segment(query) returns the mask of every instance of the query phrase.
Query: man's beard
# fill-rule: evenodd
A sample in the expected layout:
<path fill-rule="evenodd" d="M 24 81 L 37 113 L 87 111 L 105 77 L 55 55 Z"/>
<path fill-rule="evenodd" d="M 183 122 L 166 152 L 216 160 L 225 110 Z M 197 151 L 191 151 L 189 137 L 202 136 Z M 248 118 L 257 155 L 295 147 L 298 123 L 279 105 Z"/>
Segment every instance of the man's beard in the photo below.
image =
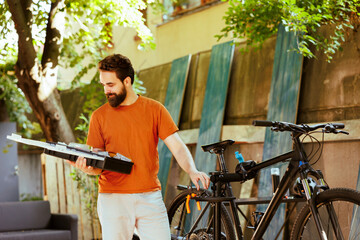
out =
<path fill-rule="evenodd" d="M 125 87 L 122 92 L 119 94 L 114 93 L 106 94 L 108 101 L 111 107 L 117 107 L 123 102 L 126 97 L 127 93 Z"/>

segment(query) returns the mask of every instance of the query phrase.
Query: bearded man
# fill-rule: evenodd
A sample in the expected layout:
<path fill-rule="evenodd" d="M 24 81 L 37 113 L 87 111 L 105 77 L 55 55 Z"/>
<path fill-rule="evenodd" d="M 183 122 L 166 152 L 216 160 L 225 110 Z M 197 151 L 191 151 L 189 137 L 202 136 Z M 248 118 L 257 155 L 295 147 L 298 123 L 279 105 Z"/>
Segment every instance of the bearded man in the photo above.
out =
<path fill-rule="evenodd" d="M 121 54 L 114 54 L 100 61 L 98 67 L 100 74 L 100 82 L 103 86 L 108 102 L 93 112 L 88 133 L 87 144 L 95 150 L 103 150 L 114 153 L 119 153 L 132 160 L 134 164 L 130 174 L 124 174 L 86 166 L 86 159 L 80 156 L 75 163 L 69 161 L 70 164 L 88 174 L 99 175 L 98 213 L 101 225 L 104 240 L 117 239 L 130 240 L 136 228 L 141 240 L 170 240 L 170 229 L 166 209 L 161 194 L 161 186 L 157 176 L 159 168 L 159 160 L 157 148 L 159 138 L 163 140 L 183 170 L 189 174 L 191 180 L 198 189 L 200 180 L 204 188 L 208 188 L 210 180 L 206 174 L 197 170 L 190 152 L 177 133 L 178 129 L 165 107 L 159 102 L 136 94 L 133 89 L 134 75 L 134 70 L 129 59 Z"/>

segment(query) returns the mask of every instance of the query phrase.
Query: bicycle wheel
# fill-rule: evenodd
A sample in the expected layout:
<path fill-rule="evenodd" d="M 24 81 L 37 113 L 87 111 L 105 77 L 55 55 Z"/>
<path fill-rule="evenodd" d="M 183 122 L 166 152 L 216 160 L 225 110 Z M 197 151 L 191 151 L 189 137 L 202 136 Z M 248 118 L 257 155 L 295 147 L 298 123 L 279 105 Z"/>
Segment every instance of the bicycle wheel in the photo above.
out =
<path fill-rule="evenodd" d="M 316 204 L 320 219 L 322 225 L 328 240 L 337 239 L 360 240 L 360 210 L 359 206 L 360 202 L 360 192 L 351 189 L 339 188 L 334 188 L 320 193 L 316 199 Z M 305 205 L 300 212 L 295 222 L 291 235 L 292 240 L 308 239 L 315 240 L 320 238 L 313 216 L 307 204 Z M 334 213 L 336 214 L 330 214 L 330 211 Z M 334 219 L 330 217 L 334 215 Z"/>
<path fill-rule="evenodd" d="M 172 240 L 177 239 L 187 239 L 187 237 L 192 240 L 202 239 L 206 240 L 210 240 L 214 239 L 212 223 L 213 215 L 212 207 L 207 208 L 206 211 L 198 225 L 193 232 L 189 232 L 193 223 L 193 222 L 190 218 L 186 212 L 186 196 L 192 192 L 188 191 L 184 191 L 175 198 L 170 205 L 168 212 L 168 216 L 170 225 L 171 237 Z M 236 239 L 234 231 L 230 217 L 228 211 L 222 203 L 221 208 L 221 240 L 232 240 Z M 205 194 L 209 195 L 209 191 L 200 191 L 196 194 Z M 194 211 L 199 211 L 197 210 L 191 210 Z"/>

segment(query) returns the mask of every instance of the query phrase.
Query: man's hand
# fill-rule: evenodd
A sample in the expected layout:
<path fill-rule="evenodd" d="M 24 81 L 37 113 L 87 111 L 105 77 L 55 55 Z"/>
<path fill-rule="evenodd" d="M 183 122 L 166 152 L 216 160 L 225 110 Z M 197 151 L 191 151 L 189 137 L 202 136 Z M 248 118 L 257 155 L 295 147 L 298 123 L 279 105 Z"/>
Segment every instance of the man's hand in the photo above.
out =
<path fill-rule="evenodd" d="M 208 189 L 210 183 L 210 179 L 208 175 L 207 174 L 203 172 L 196 171 L 194 172 L 190 172 L 189 175 L 191 180 L 194 184 L 196 187 L 198 191 L 200 188 L 198 181 L 200 180 L 202 184 L 205 189 Z"/>
<path fill-rule="evenodd" d="M 79 169 L 80 170 L 85 173 L 91 175 L 97 175 L 101 174 L 102 169 L 91 167 L 93 166 L 86 166 L 86 159 L 83 157 L 77 157 L 79 158 L 75 162 L 67 160 L 68 163 L 72 166 Z"/>

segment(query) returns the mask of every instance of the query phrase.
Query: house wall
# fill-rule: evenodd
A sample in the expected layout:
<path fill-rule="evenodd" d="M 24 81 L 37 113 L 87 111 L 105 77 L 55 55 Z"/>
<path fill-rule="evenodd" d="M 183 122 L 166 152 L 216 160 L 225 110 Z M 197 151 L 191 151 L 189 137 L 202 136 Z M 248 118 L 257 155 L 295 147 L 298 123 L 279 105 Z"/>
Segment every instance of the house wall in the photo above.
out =
<path fill-rule="evenodd" d="M 22 152 L 20 151 L 18 156 L 19 174 L 19 190 L 20 200 L 35 200 L 43 198 L 43 185 L 42 176 L 41 161 L 40 157 L 41 151 L 34 152 L 28 153 Z"/>
<path fill-rule="evenodd" d="M 304 61 L 302 82 L 299 109 L 299 122 L 310 122 L 335 120 L 354 119 L 360 119 L 360 109 L 359 107 L 360 101 L 360 38 L 359 29 L 353 31 L 351 30 L 347 32 L 345 42 L 342 46 L 342 51 L 338 51 L 334 56 L 333 62 L 329 63 L 325 62 L 325 57 L 321 54 L 317 54 L 318 59 L 305 59 Z M 330 27 L 326 27 L 321 30 L 326 32 Z"/>
<path fill-rule="evenodd" d="M 136 31 L 131 29 L 122 27 L 114 28 L 114 40 L 115 48 L 110 52 L 120 53 L 130 58 L 134 67 L 137 71 L 168 63 L 177 58 L 187 55 L 209 50 L 215 44 L 231 40 L 231 36 L 223 39 L 218 42 L 214 36 L 220 33 L 221 29 L 226 26 L 223 19 L 222 20 L 229 3 L 220 1 L 204 7 L 194 12 L 176 18 L 166 23 L 162 23 L 161 16 L 155 15 L 151 9 L 148 10 L 148 18 L 147 23 L 154 36 L 156 45 L 156 49 L 151 51 L 142 51 L 138 49 L 139 42 L 136 37 Z"/>

